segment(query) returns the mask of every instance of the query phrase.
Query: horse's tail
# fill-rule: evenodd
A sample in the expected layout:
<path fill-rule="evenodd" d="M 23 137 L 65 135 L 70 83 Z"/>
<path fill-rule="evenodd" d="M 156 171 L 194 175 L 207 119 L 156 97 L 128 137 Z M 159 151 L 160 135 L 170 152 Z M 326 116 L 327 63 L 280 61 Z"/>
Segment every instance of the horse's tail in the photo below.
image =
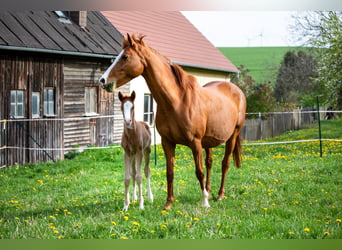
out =
<path fill-rule="evenodd" d="M 241 141 L 241 137 L 240 132 L 239 132 L 236 138 L 235 146 L 233 152 L 233 157 L 235 165 L 237 168 L 241 168 L 241 158 L 242 152 Z"/>

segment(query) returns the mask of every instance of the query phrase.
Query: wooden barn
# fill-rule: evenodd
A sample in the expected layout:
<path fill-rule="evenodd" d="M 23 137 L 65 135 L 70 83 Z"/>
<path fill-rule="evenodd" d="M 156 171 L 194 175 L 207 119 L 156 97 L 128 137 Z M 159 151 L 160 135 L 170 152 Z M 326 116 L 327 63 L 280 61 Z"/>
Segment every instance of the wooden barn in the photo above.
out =
<path fill-rule="evenodd" d="M 100 12 L 92 11 L 41 11 L 7 12 L 1 11 L 0 17 L 0 167 L 20 164 L 63 159 L 67 148 L 92 144 L 100 146 L 107 145 L 113 142 L 114 108 L 114 95 L 99 88 L 98 79 L 101 74 L 110 64 L 113 58 L 121 50 L 122 35 L 115 28 Z"/>

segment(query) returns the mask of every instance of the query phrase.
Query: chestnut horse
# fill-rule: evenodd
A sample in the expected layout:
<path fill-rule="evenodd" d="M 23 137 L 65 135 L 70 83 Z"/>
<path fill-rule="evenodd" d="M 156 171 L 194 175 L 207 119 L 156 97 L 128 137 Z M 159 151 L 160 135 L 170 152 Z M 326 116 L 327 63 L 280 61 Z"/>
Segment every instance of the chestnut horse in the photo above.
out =
<path fill-rule="evenodd" d="M 209 207 L 210 175 L 212 164 L 212 148 L 225 142 L 225 153 L 222 163 L 221 185 L 218 194 L 218 201 L 224 198 L 224 183 L 229 164 L 230 155 L 233 154 L 235 165 L 240 169 L 240 157 L 241 153 L 240 132 L 245 120 L 246 100 L 242 91 L 234 83 L 217 81 L 211 82 L 201 87 L 194 76 L 188 74 L 177 65 L 173 64 L 166 58 L 150 47 L 145 43 L 142 36 L 138 38 L 133 35 L 127 34 L 123 41 L 123 49 L 116 59 L 99 80 L 103 88 L 109 91 L 121 86 L 140 75 L 144 77 L 151 92 L 157 103 L 156 126 L 158 131 L 161 136 L 162 144 L 166 158 L 167 176 L 167 199 L 164 209 L 170 209 L 174 200 L 173 187 L 175 152 L 176 144 L 187 145 L 192 151 L 196 168 L 196 175 L 199 181 L 202 192 L 202 206 Z M 207 170 L 206 184 L 202 164 L 202 151 L 203 147 L 206 152 L 205 162 Z"/>
<path fill-rule="evenodd" d="M 150 184 L 150 171 L 149 164 L 150 156 L 151 134 L 147 123 L 135 121 L 134 114 L 134 108 L 135 92 L 133 91 L 131 95 L 124 95 L 120 92 L 117 94 L 121 103 L 121 110 L 123 114 L 124 122 L 124 130 L 122 136 L 121 145 L 124 149 L 125 175 L 124 179 L 125 189 L 125 198 L 123 211 L 127 211 L 130 203 L 129 190 L 130 179 L 132 176 L 133 184 L 133 195 L 132 199 L 136 200 L 136 184 L 137 182 L 139 193 L 139 208 L 144 210 L 144 202 L 142 194 L 142 176 L 141 169 L 142 159 L 144 156 L 145 163 L 144 170 L 147 181 L 148 193 L 148 197 L 151 202 L 153 202 L 153 196 Z"/>

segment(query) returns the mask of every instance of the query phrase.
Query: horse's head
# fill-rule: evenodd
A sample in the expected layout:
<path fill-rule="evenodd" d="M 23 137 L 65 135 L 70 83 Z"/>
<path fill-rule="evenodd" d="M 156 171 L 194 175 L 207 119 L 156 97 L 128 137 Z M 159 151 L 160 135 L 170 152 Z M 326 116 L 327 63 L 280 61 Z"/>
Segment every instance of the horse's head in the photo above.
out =
<path fill-rule="evenodd" d="M 123 95 L 120 91 L 118 94 L 119 99 L 121 103 L 121 110 L 123 114 L 124 122 L 125 127 L 132 129 L 134 128 L 134 105 L 135 95 L 135 91 L 133 91 L 131 95 Z"/>
<path fill-rule="evenodd" d="M 99 79 L 102 88 L 103 88 L 109 92 L 113 92 L 116 88 L 121 86 L 125 84 L 134 78 L 142 74 L 144 70 L 144 65 L 140 56 L 139 55 L 139 46 L 143 45 L 142 37 L 139 39 L 137 39 L 133 36 L 128 35 L 127 33 L 127 37 L 124 37 L 122 48 L 122 50 L 111 65 Z"/>

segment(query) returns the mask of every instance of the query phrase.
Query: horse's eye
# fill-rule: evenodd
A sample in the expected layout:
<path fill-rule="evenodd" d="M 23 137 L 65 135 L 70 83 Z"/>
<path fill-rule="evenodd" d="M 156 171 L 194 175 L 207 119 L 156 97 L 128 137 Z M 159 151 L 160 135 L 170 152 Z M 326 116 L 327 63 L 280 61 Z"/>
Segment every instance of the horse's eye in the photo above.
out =
<path fill-rule="evenodd" d="M 122 55 L 122 59 L 125 60 L 129 59 L 128 58 L 128 56 L 126 55 Z"/>

